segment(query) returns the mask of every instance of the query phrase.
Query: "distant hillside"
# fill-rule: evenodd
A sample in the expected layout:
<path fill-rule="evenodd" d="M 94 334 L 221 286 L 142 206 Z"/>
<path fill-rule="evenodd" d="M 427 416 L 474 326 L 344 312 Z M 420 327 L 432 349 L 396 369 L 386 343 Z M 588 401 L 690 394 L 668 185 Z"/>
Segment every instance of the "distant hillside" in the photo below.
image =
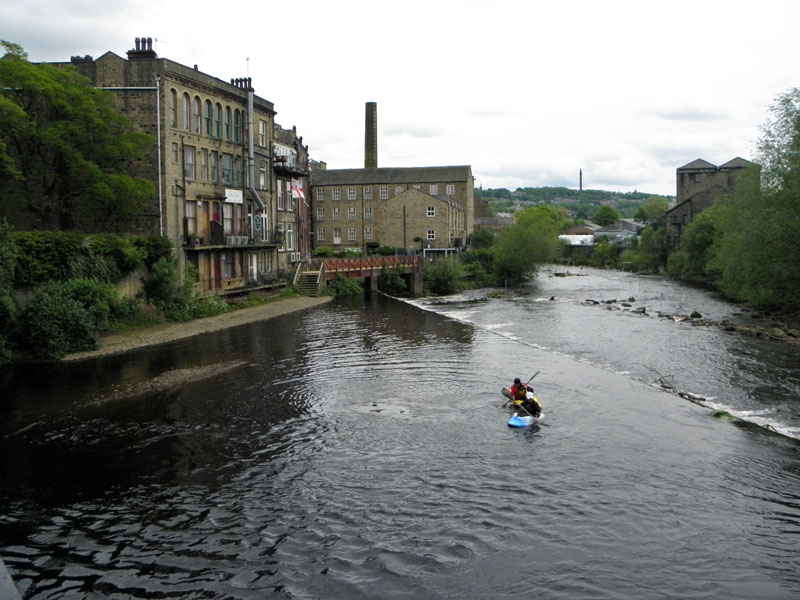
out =
<path fill-rule="evenodd" d="M 631 192 L 623 193 L 600 190 L 579 190 L 561 187 L 541 187 L 537 188 L 519 188 L 512 192 L 505 188 L 493 189 L 475 189 L 475 196 L 489 203 L 490 213 L 509 212 L 540 203 L 562 206 L 573 214 L 574 218 L 589 219 L 602 204 L 612 206 L 625 218 L 632 218 L 645 201 L 655 196 L 664 197 L 659 195 L 643 192 Z M 665 197 L 672 202 L 673 197 Z"/>

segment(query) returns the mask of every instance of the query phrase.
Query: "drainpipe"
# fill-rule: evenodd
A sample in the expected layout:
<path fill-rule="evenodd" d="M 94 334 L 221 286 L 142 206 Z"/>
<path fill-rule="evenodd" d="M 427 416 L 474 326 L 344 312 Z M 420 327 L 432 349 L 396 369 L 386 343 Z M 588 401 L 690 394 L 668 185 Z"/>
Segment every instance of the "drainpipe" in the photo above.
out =
<path fill-rule="evenodd" d="M 254 185 L 255 177 L 254 144 L 254 91 L 248 77 L 247 99 L 248 141 L 248 188 L 258 204 L 262 213 L 266 213 L 266 206 L 256 190 Z"/>
<path fill-rule="evenodd" d="M 162 160 L 161 137 L 160 97 L 160 75 L 155 75 L 156 89 L 157 135 L 157 152 L 158 174 L 158 190 L 159 216 L 160 236 L 164 236 L 163 217 L 163 204 L 162 181 Z"/>

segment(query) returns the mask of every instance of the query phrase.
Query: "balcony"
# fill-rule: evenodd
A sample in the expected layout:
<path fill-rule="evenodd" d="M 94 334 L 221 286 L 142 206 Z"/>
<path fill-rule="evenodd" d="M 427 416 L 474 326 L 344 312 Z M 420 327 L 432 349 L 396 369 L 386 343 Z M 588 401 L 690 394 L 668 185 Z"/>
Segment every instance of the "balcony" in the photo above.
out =
<path fill-rule="evenodd" d="M 273 168 L 278 172 L 282 172 L 297 175 L 306 175 L 308 172 L 307 164 L 301 162 L 294 156 L 278 156 L 273 156 Z"/>

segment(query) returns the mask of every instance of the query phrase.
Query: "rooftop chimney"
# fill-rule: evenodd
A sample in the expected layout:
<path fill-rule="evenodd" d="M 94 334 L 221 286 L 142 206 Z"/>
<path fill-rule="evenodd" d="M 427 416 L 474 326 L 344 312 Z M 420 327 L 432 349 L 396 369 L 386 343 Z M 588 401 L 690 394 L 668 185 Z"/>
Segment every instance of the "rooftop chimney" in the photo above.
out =
<path fill-rule="evenodd" d="M 365 145 L 364 168 L 378 168 L 377 130 L 377 104 L 374 102 L 366 102 L 365 127 Z"/>

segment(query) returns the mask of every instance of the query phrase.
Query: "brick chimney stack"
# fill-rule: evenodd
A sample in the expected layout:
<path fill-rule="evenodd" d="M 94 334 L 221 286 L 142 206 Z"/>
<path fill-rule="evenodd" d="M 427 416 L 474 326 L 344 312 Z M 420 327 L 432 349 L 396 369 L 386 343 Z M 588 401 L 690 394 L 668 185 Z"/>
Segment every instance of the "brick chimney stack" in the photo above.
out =
<path fill-rule="evenodd" d="M 374 102 L 366 102 L 365 127 L 365 145 L 364 168 L 378 168 L 377 128 L 377 104 Z"/>

